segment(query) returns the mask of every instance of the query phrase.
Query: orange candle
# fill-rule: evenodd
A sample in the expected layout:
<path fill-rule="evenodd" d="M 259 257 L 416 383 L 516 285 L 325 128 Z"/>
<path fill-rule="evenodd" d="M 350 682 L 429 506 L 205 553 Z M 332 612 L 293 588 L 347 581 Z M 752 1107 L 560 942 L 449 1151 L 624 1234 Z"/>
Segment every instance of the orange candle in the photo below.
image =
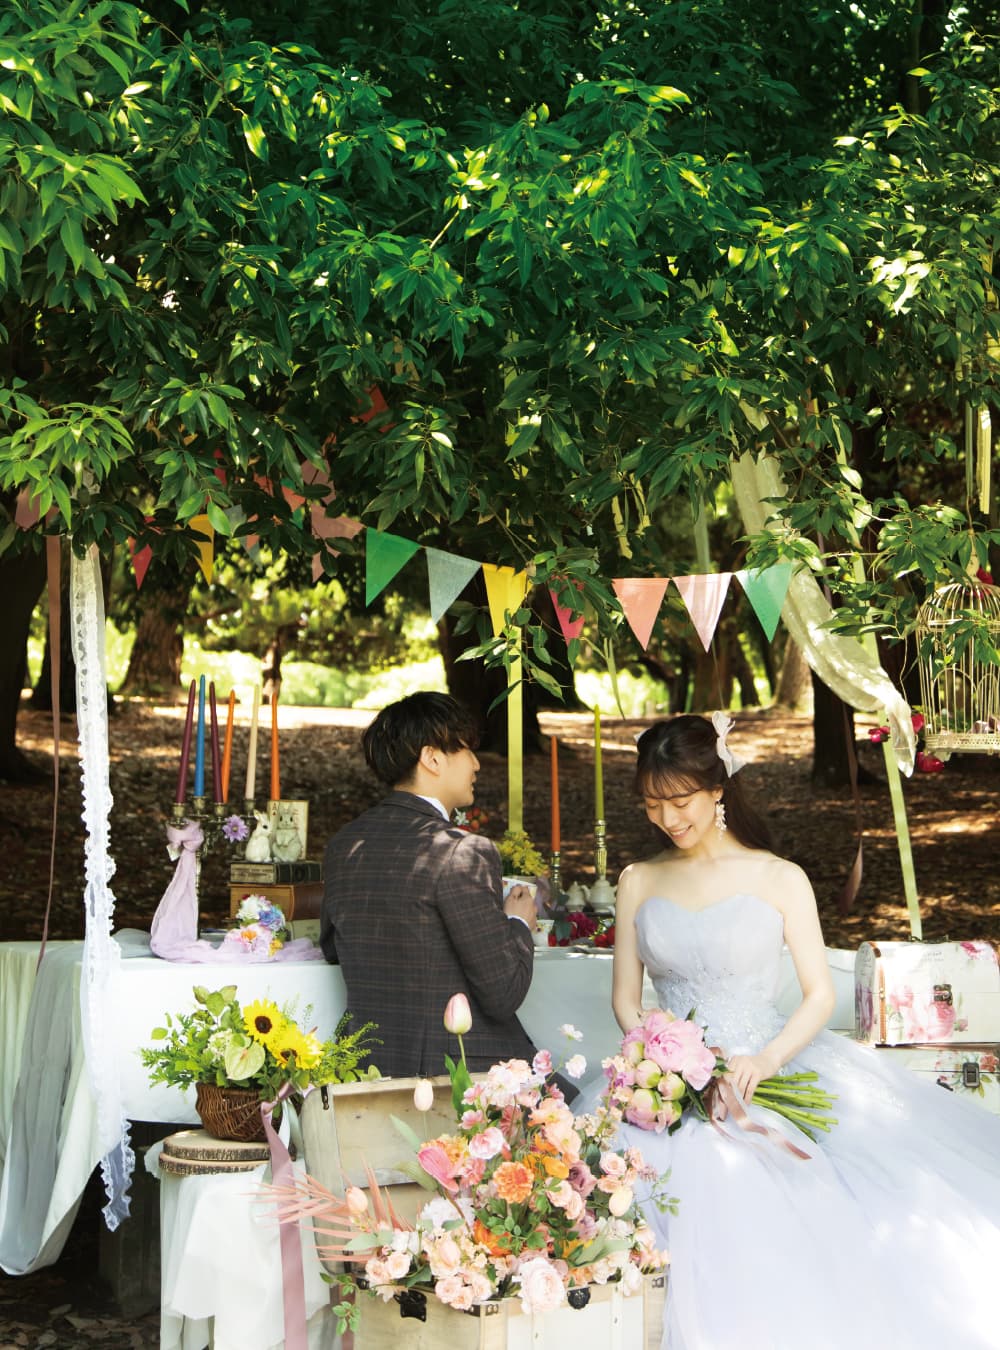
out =
<path fill-rule="evenodd" d="M 229 787 L 234 723 L 235 691 L 231 690 L 228 702 L 228 709 L 223 751 L 221 776 L 222 780 L 222 800 L 227 803 L 229 799 Z"/>
<path fill-rule="evenodd" d="M 278 699 L 277 690 L 272 691 L 271 702 L 271 800 L 276 801 L 280 800 L 280 773 L 278 731 Z"/>
<path fill-rule="evenodd" d="M 558 750 L 557 738 L 552 735 L 550 744 L 551 748 L 551 851 L 555 853 L 560 851 L 560 812 L 559 789 Z"/>

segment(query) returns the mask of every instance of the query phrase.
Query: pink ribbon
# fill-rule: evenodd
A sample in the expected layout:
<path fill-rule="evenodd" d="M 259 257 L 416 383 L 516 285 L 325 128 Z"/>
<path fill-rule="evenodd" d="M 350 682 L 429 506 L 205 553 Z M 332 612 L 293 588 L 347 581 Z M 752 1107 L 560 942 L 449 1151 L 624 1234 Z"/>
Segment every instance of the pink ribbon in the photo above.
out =
<path fill-rule="evenodd" d="M 739 1128 L 747 1132 L 761 1135 L 777 1146 L 802 1160 L 811 1160 L 811 1155 L 796 1146 L 775 1129 L 755 1122 L 750 1117 L 742 1100 L 726 1078 L 713 1078 L 705 1092 L 705 1104 L 712 1124 L 725 1138 L 732 1138 L 721 1126 L 720 1121 L 730 1115 Z"/>
<path fill-rule="evenodd" d="M 305 1284 L 299 1222 L 281 1220 L 279 1233 L 282 1273 L 285 1350 L 308 1350 L 308 1338 L 305 1305 Z M 290 1083 L 284 1083 L 273 1102 L 261 1102 L 260 1111 L 271 1160 L 272 1186 L 294 1189 L 295 1179 L 291 1158 L 287 1148 L 273 1127 L 272 1116 L 277 1105 L 291 1094 L 293 1088 Z"/>

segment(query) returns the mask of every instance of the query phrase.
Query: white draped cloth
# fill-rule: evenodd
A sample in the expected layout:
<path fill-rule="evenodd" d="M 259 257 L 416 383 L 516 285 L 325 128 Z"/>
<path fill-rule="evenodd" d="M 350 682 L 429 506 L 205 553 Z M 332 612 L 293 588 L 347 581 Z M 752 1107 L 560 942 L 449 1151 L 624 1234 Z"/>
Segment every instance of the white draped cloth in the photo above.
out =
<path fill-rule="evenodd" d="M 875 657 L 856 638 L 832 632 L 830 626 L 834 613 L 815 578 L 805 569 L 793 573 L 782 609 L 782 620 L 813 672 L 832 692 L 856 710 L 885 716 L 901 770 L 908 775 L 913 771 L 916 749 L 910 706 Z M 744 454 L 731 462 L 731 481 L 747 534 L 784 531 L 789 528 L 775 499 L 787 498 L 788 492 L 773 456 Z"/>

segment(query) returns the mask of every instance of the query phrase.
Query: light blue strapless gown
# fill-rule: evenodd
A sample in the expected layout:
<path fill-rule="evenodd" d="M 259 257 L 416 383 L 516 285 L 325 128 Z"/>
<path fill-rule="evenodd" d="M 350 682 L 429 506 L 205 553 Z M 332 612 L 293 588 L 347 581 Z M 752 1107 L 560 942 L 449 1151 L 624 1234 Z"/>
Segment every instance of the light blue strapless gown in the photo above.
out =
<path fill-rule="evenodd" d="M 751 1106 L 751 1116 L 780 1130 L 812 1155 L 805 1161 L 727 1121 L 727 1136 L 691 1115 L 672 1136 L 623 1127 L 624 1136 L 659 1170 L 671 1169 L 668 1191 L 681 1202 L 675 1218 L 647 1206 L 648 1217 L 672 1255 L 664 1350 L 996 1350 L 1000 1345 L 1000 1119 L 890 1065 L 887 1055 L 823 1031 L 788 1067 L 815 1070 L 835 1101 L 836 1126 L 816 1144 L 767 1110 Z M 738 894 L 695 912 L 661 898 L 649 899 L 636 915 L 639 951 L 662 1006 L 683 1017 L 692 1009 L 708 1030 L 708 1042 L 729 1053 L 754 1053 L 772 1039 L 785 1020 L 775 1007 L 784 931 L 780 912 L 753 894 Z"/>

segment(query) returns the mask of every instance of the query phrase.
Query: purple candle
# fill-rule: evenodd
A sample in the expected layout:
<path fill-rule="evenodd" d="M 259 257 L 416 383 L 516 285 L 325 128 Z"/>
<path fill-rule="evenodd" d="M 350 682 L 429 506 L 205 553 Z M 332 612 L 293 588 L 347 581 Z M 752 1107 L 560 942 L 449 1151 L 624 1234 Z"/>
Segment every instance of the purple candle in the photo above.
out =
<path fill-rule="evenodd" d="M 213 798 L 216 803 L 224 802 L 222 787 L 220 744 L 215 685 L 212 681 L 209 686 L 210 726 L 210 735 L 213 781 Z"/>
<path fill-rule="evenodd" d="M 195 691 L 195 682 L 193 679 L 190 685 L 186 717 L 183 735 L 179 773 L 175 800 L 179 804 L 183 804 L 186 798 L 188 768 L 193 726 Z"/>

